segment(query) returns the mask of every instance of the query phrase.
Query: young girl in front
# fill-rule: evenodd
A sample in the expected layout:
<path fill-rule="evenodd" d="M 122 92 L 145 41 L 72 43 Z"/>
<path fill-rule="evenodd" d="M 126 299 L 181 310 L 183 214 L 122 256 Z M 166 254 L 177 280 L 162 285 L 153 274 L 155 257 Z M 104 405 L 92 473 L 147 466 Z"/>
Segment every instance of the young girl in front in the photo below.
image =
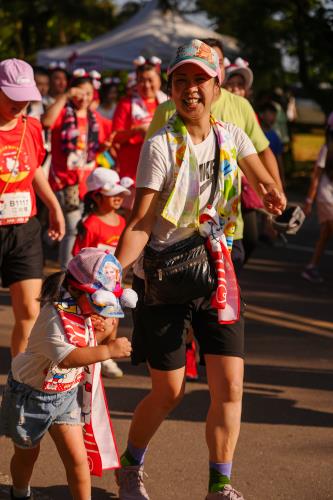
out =
<path fill-rule="evenodd" d="M 87 247 L 69 262 L 67 273 L 53 273 L 43 284 L 41 299 L 43 307 L 32 331 L 26 351 L 13 359 L 0 410 L 0 434 L 11 438 L 14 444 L 14 453 L 10 465 L 13 484 L 10 497 L 14 499 L 31 499 L 30 481 L 34 466 L 39 454 L 41 440 L 48 430 L 55 443 L 65 467 L 70 490 L 74 500 L 89 500 L 91 496 L 90 472 L 101 476 L 102 469 L 118 467 L 118 456 L 112 433 L 103 387 L 100 381 L 100 362 L 111 357 L 128 357 L 132 347 L 126 337 L 103 341 L 103 334 L 95 333 L 91 320 L 92 315 L 102 316 L 111 328 L 118 317 L 123 317 L 121 305 L 135 306 L 135 291 L 122 291 L 120 286 L 121 274 L 120 264 L 110 252 Z M 82 387 L 82 405 L 79 401 L 80 382 Z M 81 424 L 81 413 L 83 419 L 84 431 Z"/>
<path fill-rule="evenodd" d="M 125 219 L 117 213 L 123 202 L 124 196 L 128 196 L 130 192 L 127 188 L 134 183 L 129 177 L 120 179 L 117 172 L 101 167 L 97 167 L 89 176 L 87 180 L 87 192 L 84 199 L 84 210 L 83 217 L 78 225 L 78 234 L 76 238 L 73 250 L 73 255 L 76 255 L 83 247 L 95 247 L 109 250 L 113 254 L 121 234 L 125 227 Z M 109 378 L 118 378 L 123 376 L 123 372 L 112 358 L 102 362 L 102 374 Z M 111 337 L 116 339 L 118 321 L 116 321 Z"/>

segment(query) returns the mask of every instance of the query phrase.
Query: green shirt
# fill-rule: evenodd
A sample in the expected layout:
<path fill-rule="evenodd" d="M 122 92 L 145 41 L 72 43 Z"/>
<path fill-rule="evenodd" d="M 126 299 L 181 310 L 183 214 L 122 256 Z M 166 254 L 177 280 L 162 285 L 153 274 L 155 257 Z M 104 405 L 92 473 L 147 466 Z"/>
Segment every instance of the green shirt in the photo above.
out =
<path fill-rule="evenodd" d="M 215 118 L 224 122 L 229 122 L 234 124 L 241 128 L 250 138 L 258 153 L 262 152 L 269 146 L 269 142 L 266 138 L 259 124 L 254 111 L 250 103 L 245 99 L 239 96 L 233 94 L 224 89 L 221 89 L 220 96 L 212 105 L 212 113 Z M 168 120 L 174 113 L 176 109 L 173 100 L 168 100 L 158 106 L 155 112 L 154 116 L 147 133 L 146 138 L 147 140 L 166 124 Z M 237 223 L 234 239 L 241 239 L 243 235 L 243 221 L 241 213 L 241 208 L 239 203 Z"/>

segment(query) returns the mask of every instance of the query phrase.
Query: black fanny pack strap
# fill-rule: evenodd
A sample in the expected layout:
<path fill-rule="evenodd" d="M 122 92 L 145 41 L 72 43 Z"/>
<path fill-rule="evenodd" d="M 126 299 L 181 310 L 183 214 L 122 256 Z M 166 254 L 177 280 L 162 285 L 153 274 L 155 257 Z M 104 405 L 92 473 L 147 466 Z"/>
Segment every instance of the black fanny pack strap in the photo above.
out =
<path fill-rule="evenodd" d="M 215 142 L 215 150 L 214 167 L 214 171 L 213 175 L 211 191 L 209 199 L 207 203 L 207 205 L 212 205 L 214 200 L 217 184 L 218 180 L 218 176 L 220 159 L 220 150 L 218 140 L 218 138 L 214 130 Z"/>

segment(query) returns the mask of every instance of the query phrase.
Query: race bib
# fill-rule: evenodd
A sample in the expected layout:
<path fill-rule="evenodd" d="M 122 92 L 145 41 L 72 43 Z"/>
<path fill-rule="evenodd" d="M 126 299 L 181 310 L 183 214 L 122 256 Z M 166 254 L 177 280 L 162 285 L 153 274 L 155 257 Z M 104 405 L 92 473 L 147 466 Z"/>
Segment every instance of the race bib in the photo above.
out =
<path fill-rule="evenodd" d="M 31 196 L 30 192 L 16 192 L 12 193 L 5 193 L 0 196 L 0 225 L 5 225 L 19 223 L 24 223 L 28 221 L 32 210 L 32 203 Z"/>

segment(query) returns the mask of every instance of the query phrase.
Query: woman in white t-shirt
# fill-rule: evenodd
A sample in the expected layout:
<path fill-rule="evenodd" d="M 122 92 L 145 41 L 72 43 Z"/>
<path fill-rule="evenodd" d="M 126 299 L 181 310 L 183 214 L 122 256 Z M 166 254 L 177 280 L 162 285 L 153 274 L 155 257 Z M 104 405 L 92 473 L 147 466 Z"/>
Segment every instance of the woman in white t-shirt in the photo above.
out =
<path fill-rule="evenodd" d="M 304 211 L 307 216 L 311 213 L 313 203 L 316 198 L 317 211 L 320 227 L 320 235 L 316 245 L 314 253 L 309 263 L 302 273 L 302 277 L 314 283 L 322 283 L 323 279 L 318 269 L 321 257 L 329 240 L 333 234 L 333 113 L 332 111 L 327 120 L 326 137 L 326 141 L 319 153 L 313 172 L 308 195 L 305 202 Z"/>
<path fill-rule="evenodd" d="M 207 441 L 210 458 L 210 481 L 207 499 L 228 498 L 244 498 L 230 484 L 231 462 L 239 432 L 243 376 L 244 336 L 243 309 L 240 305 L 238 289 L 229 254 L 232 244 L 239 198 L 237 172 L 237 162 L 263 200 L 266 209 L 272 213 L 281 213 L 285 206 L 285 198 L 261 163 L 251 142 L 243 131 L 234 125 L 218 122 L 210 115 L 211 104 L 220 91 L 221 77 L 217 52 L 199 40 L 192 40 L 189 44 L 180 47 L 168 70 L 169 86 L 177 111 L 167 124 L 143 145 L 137 173 L 137 193 L 132 216 L 120 240 L 116 253 L 123 266 L 128 267 L 137 259 L 145 247 L 144 272 L 140 263 L 136 264 L 135 275 L 147 278 L 151 266 L 173 252 L 176 263 L 184 250 L 185 254 L 199 234 L 207 236 L 205 241 L 214 260 L 217 277 L 227 288 L 225 309 L 220 305 L 218 293 L 222 286 L 219 280 L 216 290 L 196 296 L 192 290 L 197 286 L 197 280 L 185 280 L 181 282 L 185 295 L 177 299 L 171 294 L 163 299 L 161 289 L 167 279 L 163 269 L 156 269 L 154 298 L 150 281 L 136 278 L 134 286 L 141 296 L 134 317 L 133 350 L 133 364 L 147 361 L 152 381 L 152 390 L 140 403 L 135 411 L 130 430 L 127 448 L 121 458 L 122 467 L 117 473 L 120 499 L 149 499 L 143 483 L 143 460 L 148 444 L 162 422 L 180 400 L 184 392 L 185 378 L 185 347 L 187 326 L 191 324 L 206 364 L 211 403 L 207 418 Z M 199 294 L 208 283 L 208 277 L 199 288 Z"/>

